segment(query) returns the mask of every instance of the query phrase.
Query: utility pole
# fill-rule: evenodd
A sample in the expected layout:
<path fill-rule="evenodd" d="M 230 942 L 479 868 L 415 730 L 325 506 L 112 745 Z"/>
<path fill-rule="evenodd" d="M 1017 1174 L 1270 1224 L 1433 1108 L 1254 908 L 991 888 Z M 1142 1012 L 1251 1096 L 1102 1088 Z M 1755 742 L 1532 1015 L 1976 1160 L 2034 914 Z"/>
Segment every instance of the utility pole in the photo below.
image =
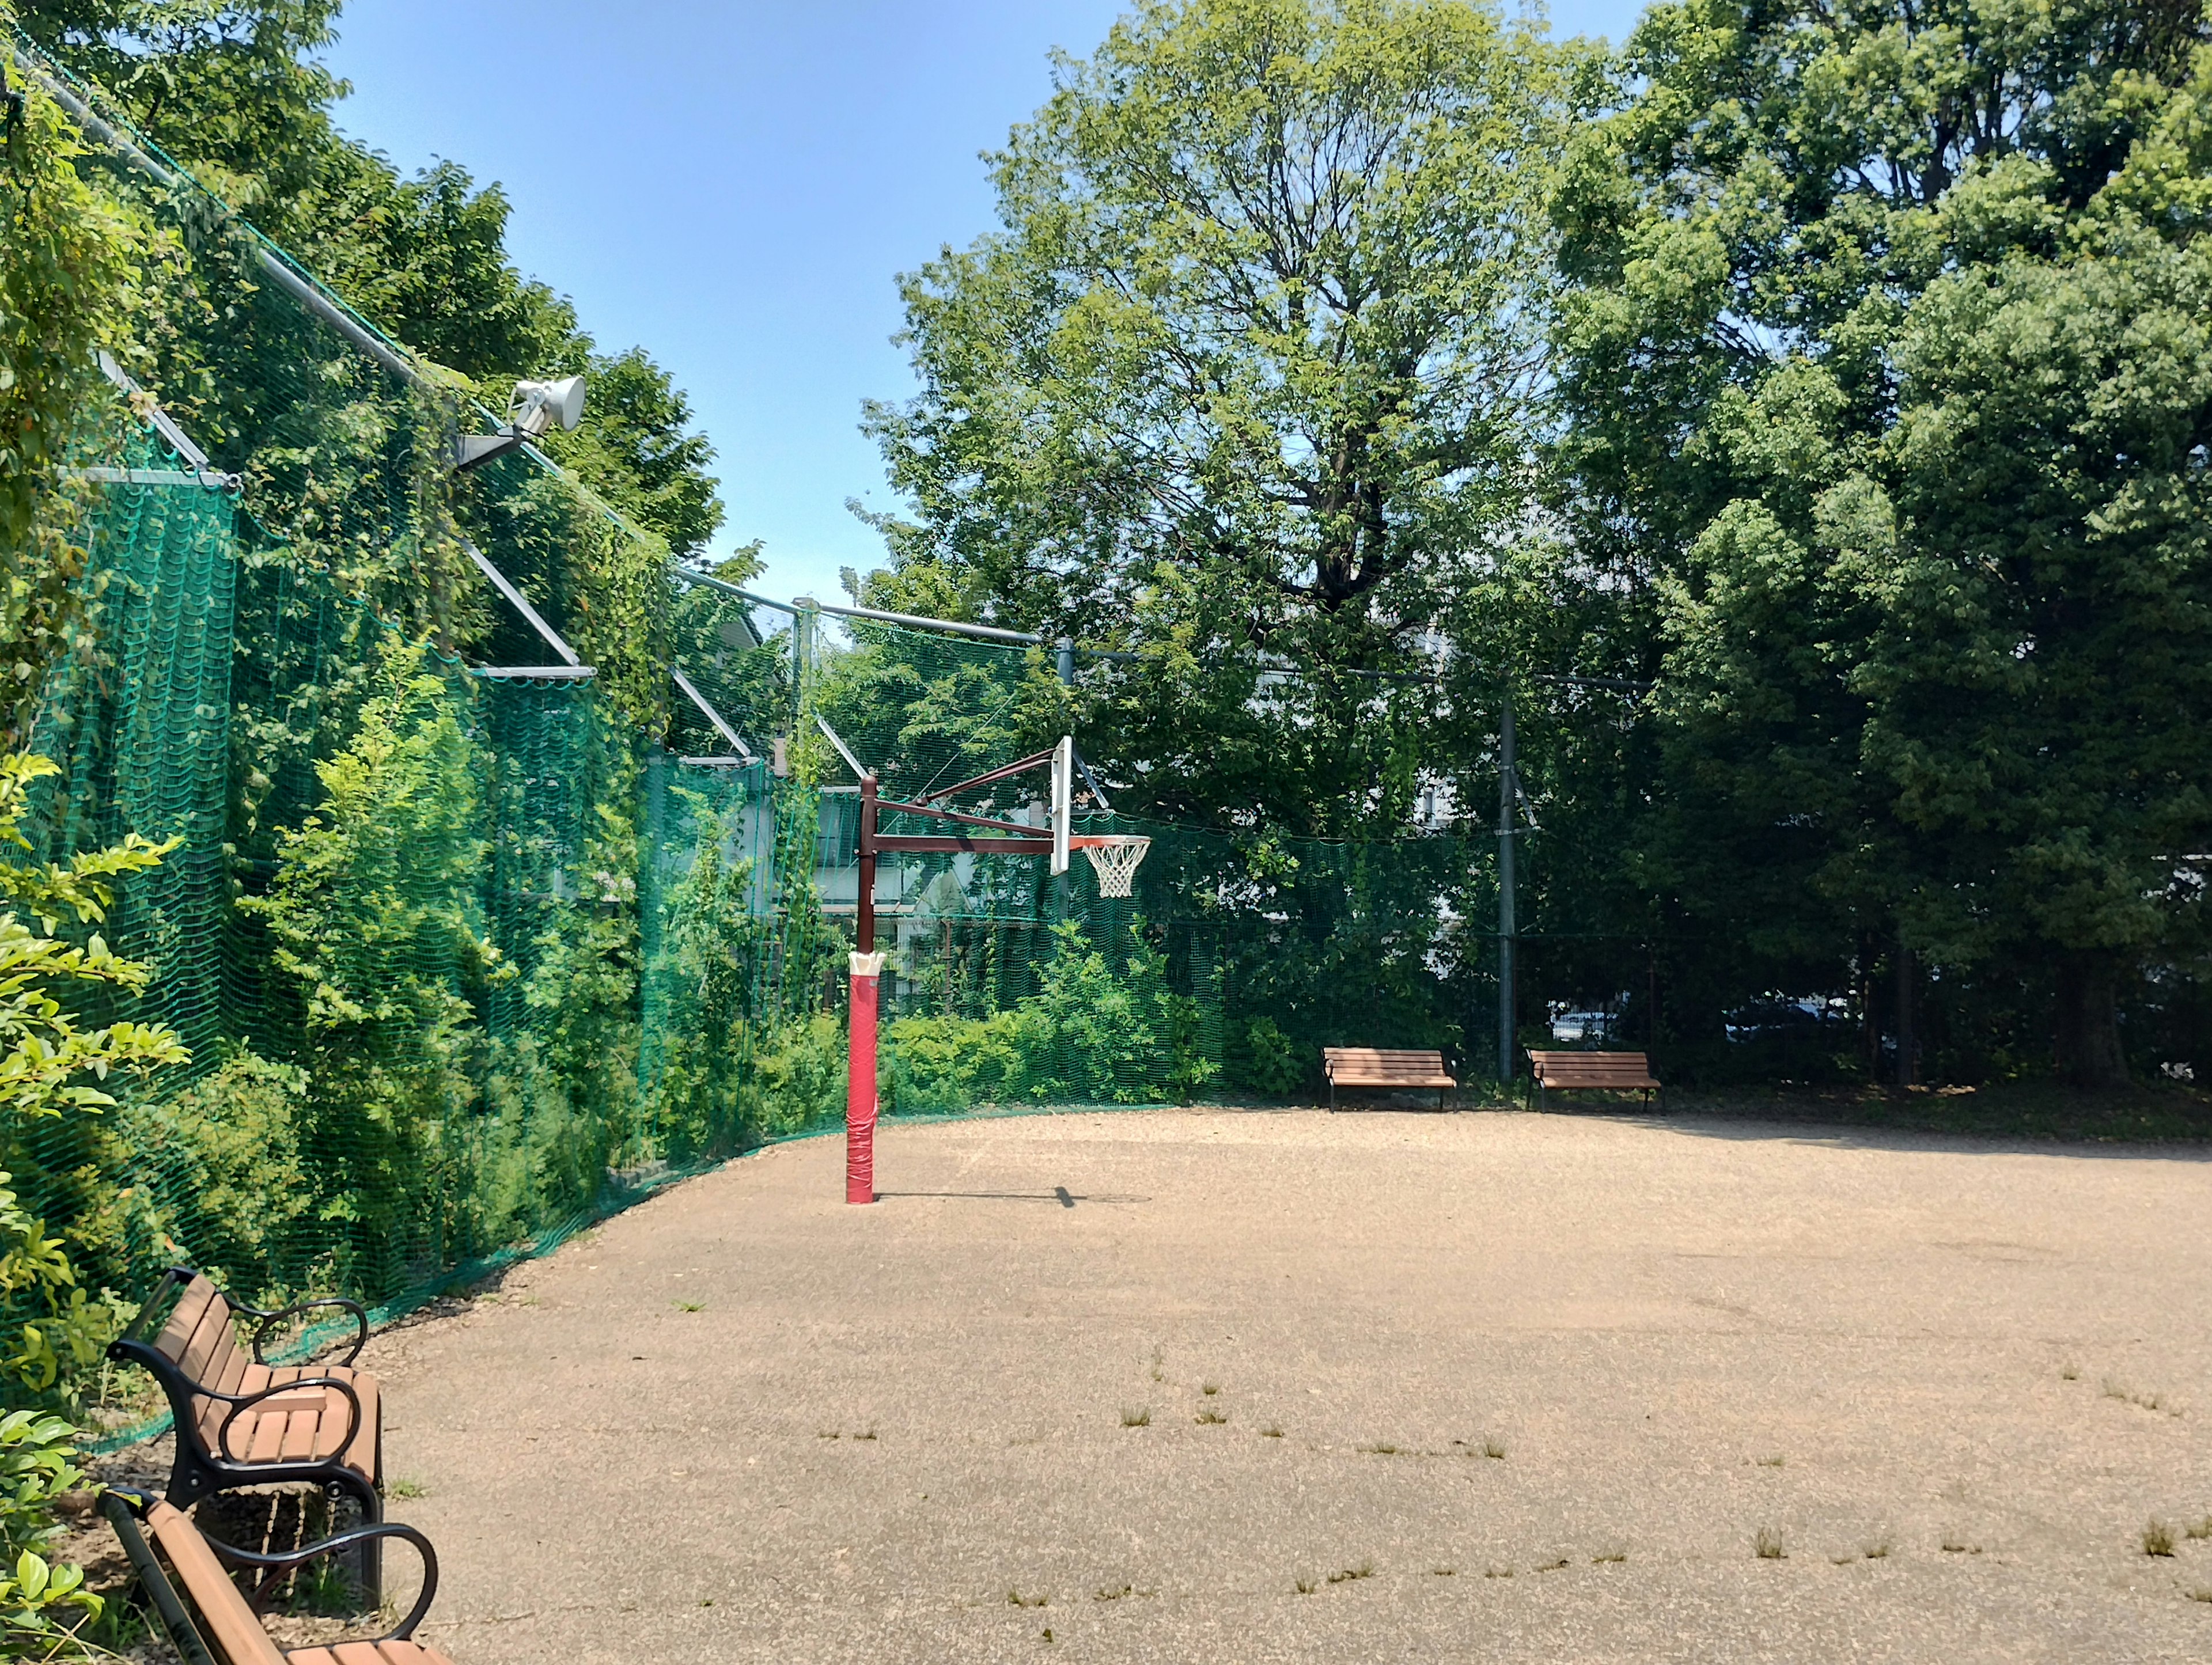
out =
<path fill-rule="evenodd" d="M 1058 680 L 1072 700 L 1075 678 L 1075 646 L 1071 636 L 1061 636 L 1055 644 L 1055 666 Z M 1068 916 L 1070 882 L 1067 873 L 1060 873 L 1053 878 L 1053 902 L 1054 921 L 1065 920 Z"/>
<path fill-rule="evenodd" d="M 1516 780 L 1515 730 L 1510 692 L 1504 697 L 1500 733 L 1500 796 L 1498 822 L 1498 1079 L 1510 1087 L 1516 1078 L 1516 876 L 1515 856 Z"/>

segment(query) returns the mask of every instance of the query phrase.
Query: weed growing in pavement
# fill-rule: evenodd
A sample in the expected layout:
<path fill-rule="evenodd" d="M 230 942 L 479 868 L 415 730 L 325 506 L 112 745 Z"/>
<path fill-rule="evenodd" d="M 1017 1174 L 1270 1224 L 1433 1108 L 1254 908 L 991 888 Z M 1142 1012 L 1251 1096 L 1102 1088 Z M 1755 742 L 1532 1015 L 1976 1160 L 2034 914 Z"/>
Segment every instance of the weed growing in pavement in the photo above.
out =
<path fill-rule="evenodd" d="M 1598 1554 L 1592 1558 L 1592 1565 L 1624 1564 L 1627 1558 L 1625 1552 L 1614 1551 Z"/>
<path fill-rule="evenodd" d="M 1786 1460 L 1784 1456 L 1778 1454 L 1757 1459 L 1759 1466 L 1778 1468 L 1784 1466 Z"/>
<path fill-rule="evenodd" d="M 1863 1553 L 1868 1559 L 1879 1559 L 1887 1558 L 1892 1552 L 1892 1546 L 1889 1539 L 1884 1538 L 1865 1546 Z"/>
<path fill-rule="evenodd" d="M 1207 1396 L 1212 1396 L 1218 1395 L 1220 1390 L 1218 1383 L 1208 1382 L 1201 1385 L 1201 1393 Z"/>
<path fill-rule="evenodd" d="M 1128 1597 L 1151 1597 L 1158 1593 L 1153 1589 L 1139 1589 L 1129 1584 L 1125 1584 L 1117 1589 L 1103 1586 L 1093 1594 L 1093 1601 L 1101 1602 L 1115 1601 Z"/>
<path fill-rule="evenodd" d="M 1372 1562 L 1364 1562 L 1356 1567 L 1346 1568 L 1328 1576 L 1328 1582 L 1332 1584 L 1355 1581 L 1372 1577 L 1375 1570 Z"/>
<path fill-rule="evenodd" d="M 1294 1588 L 1297 1593 L 1302 1595 L 1309 1595 L 1316 1592 L 1317 1586 L 1315 1582 L 1302 1578 L 1296 1578 L 1294 1582 Z"/>
<path fill-rule="evenodd" d="M 696 1313 L 703 1310 L 705 1307 L 704 1302 L 694 1302 L 679 1300 L 672 1303 L 677 1310 L 689 1313 Z"/>
<path fill-rule="evenodd" d="M 1018 1607 L 1029 1608 L 1042 1607 L 1048 1605 L 1048 1596 L 1041 1595 L 1025 1598 L 1018 1589 L 1010 1589 L 1007 1599 L 1009 1603 Z"/>
<path fill-rule="evenodd" d="M 1278 1426 L 1272 1425 L 1260 1431 L 1261 1437 L 1279 1438 L 1283 1437 L 1283 1431 Z"/>
<path fill-rule="evenodd" d="M 2163 1520 L 2154 1517 L 2148 1522 L 2141 1534 L 2142 1549 L 2145 1555 L 2154 1557 L 2172 1557 L 2175 1552 L 2175 1541 L 2172 1528 Z"/>
<path fill-rule="evenodd" d="M 1763 1526 L 1755 1534 L 1753 1546 L 1755 1554 L 1759 1559 L 1786 1559 L 1785 1545 L 1779 1531 Z"/>
<path fill-rule="evenodd" d="M 1496 1460 L 1504 1460 L 1507 1455 L 1505 1446 L 1501 1443 L 1493 1439 L 1486 1441 L 1482 1448 L 1483 1454 L 1486 1458 Z"/>
<path fill-rule="evenodd" d="M 2185 1536 L 2191 1540 L 2212 1539 L 2212 1515 L 2209 1515 L 2202 1520 L 2187 1527 L 2185 1530 Z"/>
<path fill-rule="evenodd" d="M 2069 1361 L 2062 1364 L 2059 1370 L 2059 1375 L 2062 1380 L 2073 1381 L 2079 1379 L 2079 1366 Z"/>
<path fill-rule="evenodd" d="M 1165 1379 L 1163 1369 L 1163 1355 L 1161 1348 L 1156 1346 L 1152 1353 L 1151 1369 L 1151 1378 L 1156 1382 L 1164 1382 Z"/>
<path fill-rule="evenodd" d="M 2185 1592 L 2190 1600 L 2199 1602 L 2212 1603 L 2212 1586 L 2197 1588 Z"/>
<path fill-rule="evenodd" d="M 1511 1578 L 1514 1575 L 1514 1571 L 1510 1566 L 1486 1568 L 1484 1576 L 1487 1578 Z"/>
<path fill-rule="evenodd" d="M 1229 1419 L 1226 1415 L 1214 1411 L 1209 1408 L 1200 1412 L 1194 1419 L 1197 1424 L 1203 1425 L 1217 1425 L 1225 1424 Z"/>
<path fill-rule="evenodd" d="M 1150 1425 L 1151 1415 L 1149 1408 L 1133 1409 L 1125 1407 L 1121 1413 L 1121 1425 L 1126 1428 L 1144 1427 Z"/>
<path fill-rule="evenodd" d="M 2148 1411 L 2158 1412 L 2164 1411 L 2179 1415 L 2179 1410 L 2172 1405 L 2166 1395 L 2156 1391 L 2142 1392 L 2132 1389 L 2118 1380 L 2108 1377 L 2104 1381 L 2102 1391 L 2105 1396 L 2116 1399 Z"/>
<path fill-rule="evenodd" d="M 1954 1535 L 1947 1534 L 1939 1547 L 1946 1553 L 1980 1554 L 1982 1550 L 1980 1546 L 1969 1543 Z"/>
<path fill-rule="evenodd" d="M 428 1496 L 427 1486 L 419 1480 L 401 1478 L 390 1480 L 386 1495 L 394 1499 L 415 1499 Z"/>

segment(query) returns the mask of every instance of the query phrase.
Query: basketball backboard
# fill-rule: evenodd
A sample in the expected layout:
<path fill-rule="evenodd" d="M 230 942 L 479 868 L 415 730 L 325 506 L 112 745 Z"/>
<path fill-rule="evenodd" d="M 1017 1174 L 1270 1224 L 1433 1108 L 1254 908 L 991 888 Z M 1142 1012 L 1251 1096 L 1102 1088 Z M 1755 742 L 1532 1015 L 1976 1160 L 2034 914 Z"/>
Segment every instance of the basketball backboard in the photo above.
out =
<path fill-rule="evenodd" d="M 1070 862 L 1073 805 L 1073 748 L 1072 737 L 1063 736 L 1052 754 L 1050 811 L 1053 845 L 1049 871 L 1055 876 L 1066 872 Z"/>

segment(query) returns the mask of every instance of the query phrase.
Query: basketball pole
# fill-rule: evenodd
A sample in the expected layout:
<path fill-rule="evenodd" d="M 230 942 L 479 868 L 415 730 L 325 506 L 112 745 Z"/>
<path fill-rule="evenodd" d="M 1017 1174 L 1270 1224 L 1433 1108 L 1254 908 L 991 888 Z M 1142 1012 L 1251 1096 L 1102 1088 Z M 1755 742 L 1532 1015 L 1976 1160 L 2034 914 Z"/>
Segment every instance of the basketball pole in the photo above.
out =
<path fill-rule="evenodd" d="M 873 1187 L 873 1140 L 879 1109 L 877 1078 L 881 974 L 887 957 L 875 948 L 875 884 L 880 854 L 1009 854 L 1051 856 L 1064 865 L 1070 820 L 1072 740 L 1064 738 L 1059 747 L 924 793 L 919 802 L 891 798 L 887 805 L 899 814 L 920 816 L 952 823 L 946 833 L 883 835 L 878 819 L 884 805 L 877 775 L 862 767 L 822 717 L 816 720 L 860 781 L 854 947 L 849 956 L 847 1202 L 868 1205 L 878 1200 Z M 1030 824 L 950 810 L 943 802 L 963 792 L 1048 765 L 1054 772 L 1053 834 L 1044 837 Z M 970 829 L 982 829 L 997 836 L 977 837 Z"/>
<path fill-rule="evenodd" d="M 861 775 L 855 948 L 849 957 L 847 1203 L 872 1204 L 876 1199 L 872 1182 L 873 1138 L 878 1114 L 877 1057 L 879 979 L 885 957 L 875 949 L 874 892 L 877 862 L 876 840 L 878 781 L 872 773 Z"/>

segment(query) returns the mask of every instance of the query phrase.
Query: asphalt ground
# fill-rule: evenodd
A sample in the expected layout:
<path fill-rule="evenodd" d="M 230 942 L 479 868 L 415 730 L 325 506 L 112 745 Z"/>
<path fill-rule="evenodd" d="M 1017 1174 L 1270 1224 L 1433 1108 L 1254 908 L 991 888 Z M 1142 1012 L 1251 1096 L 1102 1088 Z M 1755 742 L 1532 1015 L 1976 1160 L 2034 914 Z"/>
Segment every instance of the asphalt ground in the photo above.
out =
<path fill-rule="evenodd" d="M 380 1334 L 363 1359 L 386 1377 L 392 1512 L 430 1534 L 445 1573 L 426 1638 L 465 1665 L 563 1662 L 1421 1661 L 2204 1661 L 2212 1654 L 2212 1164 L 2203 1149 L 2038 1145 L 1658 1115 L 1196 1111 L 1084 1114 L 885 1128 L 878 1142 L 878 1204 L 847 1206 L 839 1140 L 773 1147 L 671 1189 L 447 1315 Z M 2143 1552 L 2152 1519 L 2169 1523 L 2173 1555 Z"/>

